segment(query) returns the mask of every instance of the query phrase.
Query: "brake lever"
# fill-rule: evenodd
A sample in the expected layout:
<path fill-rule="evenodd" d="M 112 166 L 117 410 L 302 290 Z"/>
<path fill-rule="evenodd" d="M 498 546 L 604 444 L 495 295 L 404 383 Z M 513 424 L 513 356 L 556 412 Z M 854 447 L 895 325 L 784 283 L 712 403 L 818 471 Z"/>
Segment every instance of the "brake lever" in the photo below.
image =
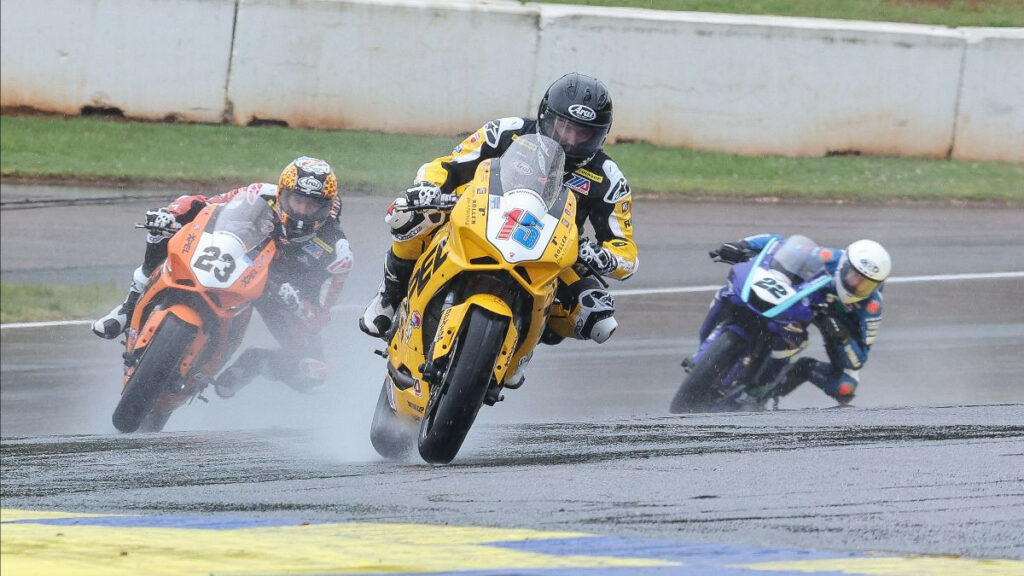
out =
<path fill-rule="evenodd" d="M 603 288 L 608 289 L 610 286 L 599 271 L 588 262 L 581 260 L 577 260 L 577 263 L 581 264 L 590 274 L 596 278 Z"/>

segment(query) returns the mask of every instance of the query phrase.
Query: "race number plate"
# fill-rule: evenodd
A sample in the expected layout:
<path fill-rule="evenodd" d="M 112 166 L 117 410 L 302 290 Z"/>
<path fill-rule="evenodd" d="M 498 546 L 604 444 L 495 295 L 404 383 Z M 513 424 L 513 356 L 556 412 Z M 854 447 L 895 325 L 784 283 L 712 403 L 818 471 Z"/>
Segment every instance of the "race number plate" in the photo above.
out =
<path fill-rule="evenodd" d="M 229 232 L 217 231 L 212 233 L 203 233 L 190 263 L 195 275 L 200 284 L 209 288 L 226 288 L 232 285 L 252 263 L 246 253 L 244 245 L 239 238 Z"/>
<path fill-rule="evenodd" d="M 775 270 L 766 270 L 759 268 L 755 268 L 752 272 L 753 276 L 751 287 L 757 297 L 763 301 L 774 305 L 778 305 L 794 295 L 795 291 L 787 278 L 781 273 Z"/>

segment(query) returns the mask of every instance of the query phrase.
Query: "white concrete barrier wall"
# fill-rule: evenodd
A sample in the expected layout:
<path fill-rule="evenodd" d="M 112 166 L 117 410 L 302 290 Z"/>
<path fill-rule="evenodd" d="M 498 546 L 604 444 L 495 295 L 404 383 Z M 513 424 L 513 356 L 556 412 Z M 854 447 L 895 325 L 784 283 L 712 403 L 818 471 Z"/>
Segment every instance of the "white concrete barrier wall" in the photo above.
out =
<path fill-rule="evenodd" d="M 740 16 L 642 11 L 567 10 L 563 7 L 545 7 L 540 58 L 543 77 L 555 76 L 558 70 L 581 68 L 608 82 L 616 107 L 615 136 L 711 150 L 724 150 L 744 154 L 823 155 L 830 151 L 945 157 L 951 144 L 963 42 L 957 32 L 910 25 L 856 23 L 833 20 L 760 18 Z"/>
<path fill-rule="evenodd" d="M 117 107 L 130 117 L 156 119 L 173 115 L 186 120 L 220 122 L 223 116 L 234 11 L 233 0 L 3 0 L 0 4 L 0 106 L 25 106 L 77 115 L 84 106 Z"/>
<path fill-rule="evenodd" d="M 409 0 L 392 2 L 313 0 L 289 4 L 276 0 L 244 0 L 240 5 L 229 94 L 235 122 L 246 123 L 255 118 L 283 120 L 294 126 L 450 134 L 475 128 L 491 117 L 522 113 L 532 97 L 528 80 L 535 71 L 538 11 L 517 6 L 489 6 Z"/>
<path fill-rule="evenodd" d="M 966 160 L 997 160 L 1024 163 L 1024 29 L 963 28 L 967 43 L 963 72 L 963 85 L 957 117 L 955 143 L 952 156 Z"/>
<path fill-rule="evenodd" d="M 470 131 L 493 117 L 533 114 L 546 85 L 568 70 L 594 74 L 609 84 L 617 111 L 612 137 L 746 154 L 819 155 L 834 152 L 940 157 L 1024 162 L 1024 29 L 958 29 L 909 25 L 530 4 L 424 0 L 3 0 L 1 104 L 76 113 L 85 105 L 118 107 L 131 117 L 160 118 L 171 115 L 187 120 L 249 122 L 255 119 L 284 121 L 293 126 L 445 134 Z"/>

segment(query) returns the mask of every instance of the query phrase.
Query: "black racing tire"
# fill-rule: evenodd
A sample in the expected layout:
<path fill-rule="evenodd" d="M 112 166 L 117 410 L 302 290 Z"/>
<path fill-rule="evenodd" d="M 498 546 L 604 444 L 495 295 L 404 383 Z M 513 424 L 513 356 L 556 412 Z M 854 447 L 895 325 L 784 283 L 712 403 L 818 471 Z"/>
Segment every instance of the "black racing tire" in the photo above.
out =
<path fill-rule="evenodd" d="M 741 336 L 730 330 L 723 330 L 710 345 L 699 362 L 685 378 L 671 401 L 670 412 L 674 414 L 713 411 L 716 403 L 721 399 L 717 387 L 721 380 L 739 359 L 745 350 L 747 343 Z"/>
<path fill-rule="evenodd" d="M 390 379 L 386 379 L 381 389 L 371 425 L 370 436 L 371 443 L 379 455 L 386 459 L 394 460 L 403 459 L 410 454 L 416 435 L 415 423 L 411 421 L 406 421 L 399 417 L 390 406 L 387 396 L 387 388 L 393 386 Z"/>
<path fill-rule="evenodd" d="M 124 389 L 112 418 L 114 426 L 120 431 L 125 433 L 138 431 L 145 423 L 146 431 L 160 431 L 171 414 L 152 414 L 161 392 L 180 382 L 179 364 L 194 341 L 198 330 L 195 326 L 185 322 L 172 314 L 168 314 L 154 335 L 139 361 L 139 363 Z"/>
<path fill-rule="evenodd" d="M 143 419 L 137 431 L 142 432 L 158 432 L 162 431 L 168 420 L 172 412 L 170 411 L 155 409 L 149 412 Z"/>
<path fill-rule="evenodd" d="M 491 378 L 508 326 L 508 320 L 504 317 L 495 317 L 481 308 L 474 307 L 470 310 L 466 323 L 453 348 L 450 361 L 441 384 L 433 390 L 423 419 L 420 424 L 418 447 L 420 455 L 426 462 L 434 464 L 446 464 L 452 461 L 461 447 L 483 402 L 490 384 Z"/>

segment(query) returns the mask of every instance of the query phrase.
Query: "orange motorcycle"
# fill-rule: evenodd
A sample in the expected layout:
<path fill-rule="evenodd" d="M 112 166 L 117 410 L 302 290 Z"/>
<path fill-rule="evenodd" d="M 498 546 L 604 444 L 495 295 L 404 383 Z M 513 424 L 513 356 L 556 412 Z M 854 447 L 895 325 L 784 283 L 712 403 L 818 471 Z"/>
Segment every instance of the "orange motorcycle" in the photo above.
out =
<path fill-rule="evenodd" d="M 153 273 L 133 312 L 125 341 L 124 387 L 113 417 L 114 426 L 121 432 L 162 430 L 172 412 L 179 407 L 202 393 L 240 344 L 251 316 L 254 302 L 263 294 L 270 264 L 277 252 L 272 237 L 274 222 L 271 205 L 255 194 L 240 194 L 226 204 L 208 206 L 190 223 L 178 230 L 168 242 L 168 256 L 164 264 Z"/>

